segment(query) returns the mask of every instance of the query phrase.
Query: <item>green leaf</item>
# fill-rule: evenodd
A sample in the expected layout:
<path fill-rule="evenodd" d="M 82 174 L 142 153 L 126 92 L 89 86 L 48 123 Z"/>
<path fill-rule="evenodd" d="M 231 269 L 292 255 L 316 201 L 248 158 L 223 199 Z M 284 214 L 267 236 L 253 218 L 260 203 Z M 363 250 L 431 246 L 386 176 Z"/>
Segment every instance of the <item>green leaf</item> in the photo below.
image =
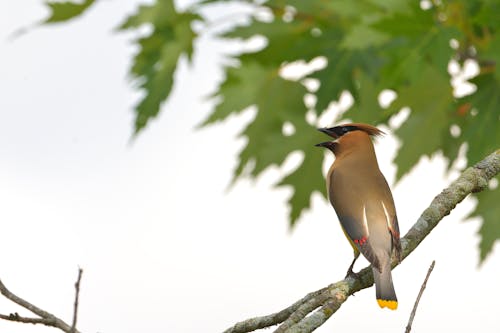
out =
<path fill-rule="evenodd" d="M 343 41 L 340 46 L 347 49 L 364 49 L 373 46 L 379 46 L 383 44 L 389 40 L 390 36 L 371 27 L 362 25 L 359 25 L 352 28 L 345 37 Z"/>
<path fill-rule="evenodd" d="M 167 30 L 172 27 L 172 23 L 179 19 L 179 14 L 176 9 L 172 0 L 159 0 L 150 5 L 142 5 L 138 7 L 137 13 L 129 16 L 119 27 L 120 30 L 135 28 L 137 28 L 145 24 L 152 24 L 157 29 L 165 28 Z"/>
<path fill-rule="evenodd" d="M 322 175 L 321 170 L 324 155 L 322 150 L 318 150 L 314 148 L 313 144 L 318 143 L 318 141 L 307 140 L 308 143 L 304 150 L 304 159 L 301 165 L 293 172 L 284 178 L 278 185 L 281 186 L 288 186 L 293 187 L 294 191 L 288 202 L 290 209 L 290 219 L 291 227 L 293 227 L 304 211 L 310 207 L 310 203 L 311 197 L 314 192 L 320 192 L 325 198 L 327 197 L 326 190 L 325 180 Z"/>
<path fill-rule="evenodd" d="M 136 115 L 135 126 L 135 134 L 139 133 L 152 118 L 156 117 L 160 110 L 161 104 L 168 98 L 174 83 L 174 73 L 179 59 L 183 56 L 190 58 L 193 50 L 193 43 L 196 36 L 191 27 L 192 22 L 201 18 L 197 15 L 189 12 L 181 13 L 176 11 L 172 0 L 162 0 L 150 5 L 142 5 L 135 14 L 128 17 L 124 23 L 118 28 L 122 30 L 137 28 L 144 24 L 151 24 L 153 29 L 150 35 L 138 39 L 137 43 L 140 47 L 139 52 L 135 55 L 133 65 L 130 71 L 131 76 L 139 83 L 139 87 L 144 90 L 144 96 L 135 108 Z"/>
<path fill-rule="evenodd" d="M 321 172 L 323 153 L 312 145 L 323 140 L 305 119 L 306 109 L 303 100 L 306 89 L 298 82 L 283 79 L 279 74 L 284 65 L 299 60 L 308 61 L 321 56 L 327 58 L 327 67 L 305 76 L 319 80 L 316 109 L 322 111 L 345 90 L 350 90 L 356 104 L 342 116 L 357 121 L 375 124 L 384 123 L 404 105 L 412 108 L 409 117 L 396 132 L 403 144 L 395 160 L 398 165 L 398 178 L 410 170 L 422 156 L 429 156 L 439 150 L 452 161 L 457 157 L 459 149 L 464 143 L 468 145 L 467 156 L 470 164 L 476 162 L 495 149 L 500 141 L 500 122 L 498 110 L 500 106 L 500 19 L 497 0 L 461 0 L 434 4 L 429 10 L 421 10 L 419 1 L 395 0 L 307 0 L 269 0 L 264 2 L 247 0 L 256 12 L 265 8 L 275 17 L 268 23 L 253 18 L 249 25 L 235 27 L 225 34 L 207 28 L 199 32 L 225 39 L 246 39 L 257 35 L 266 37 L 267 45 L 261 49 L 232 56 L 238 66 L 224 68 L 226 78 L 214 94 L 215 108 L 204 124 L 220 121 L 251 106 L 258 110 L 254 120 L 241 133 L 248 138 L 248 144 L 240 154 L 240 162 L 233 176 L 238 177 L 253 164 L 249 177 L 256 177 L 270 166 L 282 164 L 291 151 L 301 151 L 305 155 L 302 164 L 279 182 L 277 186 L 291 186 L 294 192 L 290 199 L 290 220 L 293 225 L 309 204 L 312 193 L 319 190 L 325 196 L 325 187 Z M 141 5 L 136 12 L 125 19 L 119 30 L 136 30 L 145 25 L 151 28 L 147 35 L 141 34 L 133 41 L 138 50 L 129 73 L 144 95 L 136 107 L 135 132 L 139 132 L 159 113 L 163 102 L 168 98 L 175 82 L 174 74 L 180 59 L 191 57 L 196 34 L 191 27 L 194 21 L 204 19 L 197 14 L 213 3 L 224 4 L 230 0 L 202 0 L 183 12 L 176 10 L 173 0 L 157 0 L 148 5 Z M 475 50 L 482 74 L 472 81 L 478 88 L 477 92 L 458 101 L 453 100 L 448 72 L 448 61 L 471 56 L 469 50 Z M 86 0 L 82 3 L 48 2 L 51 14 L 46 23 L 65 21 L 84 13 L 95 1 Z M 390 88 L 399 95 L 390 108 L 383 110 L 378 105 L 378 92 Z M 489 214 L 493 198 L 481 201 L 476 214 Z M 286 136 L 282 130 L 284 123 L 293 124 L 296 133 Z M 449 130 L 451 124 L 457 124 L 462 130 L 458 137 L 451 136 Z M 452 38 L 458 40 L 459 48 L 454 50 L 449 45 Z"/>
<path fill-rule="evenodd" d="M 458 34 L 456 30 L 452 28 L 442 28 L 438 29 L 432 28 L 418 40 L 408 39 L 395 39 L 387 45 L 387 49 L 384 53 L 386 56 L 385 63 L 381 71 L 383 85 L 389 88 L 396 89 L 401 86 L 418 79 L 427 66 L 431 65 L 444 75 L 448 76 L 448 64 L 454 54 L 454 50 L 450 47 L 449 43 L 452 38 L 456 38 Z"/>
<path fill-rule="evenodd" d="M 308 1 L 298 0 L 271 0 L 264 3 L 274 6 L 283 6 L 287 5 L 295 8 L 302 14 L 309 14 L 319 16 L 334 13 L 336 16 L 344 18 L 354 18 L 358 19 L 360 15 L 372 14 L 376 12 L 391 14 L 397 12 L 405 12 L 408 8 L 407 1 L 395 0 L 360 0 L 356 1 L 336 0 L 325 1 L 321 0 L 312 0 Z"/>
<path fill-rule="evenodd" d="M 267 45 L 264 49 L 246 54 L 240 55 L 238 59 L 256 61 L 264 65 L 268 66 L 272 65 L 278 67 L 285 63 L 300 60 L 310 61 L 312 59 L 327 52 L 330 47 L 330 44 L 340 37 L 337 31 L 330 33 L 326 37 L 322 34 L 316 35 L 311 32 L 315 29 L 321 29 L 323 25 L 322 20 L 312 21 L 304 21 L 294 20 L 290 22 L 286 22 L 277 18 L 270 22 L 264 22 L 256 20 L 252 21 L 251 25 L 236 27 L 222 36 L 226 38 L 247 39 L 253 36 L 265 36 L 268 41 Z"/>
<path fill-rule="evenodd" d="M 357 80 L 356 91 L 355 95 L 358 96 L 353 106 L 341 116 L 350 119 L 354 122 L 363 122 L 375 125 L 381 123 L 385 123 L 392 114 L 396 112 L 395 110 L 384 110 L 379 106 L 378 97 L 381 91 L 381 89 L 375 84 L 374 80 L 360 70 L 357 76 L 356 74 Z"/>
<path fill-rule="evenodd" d="M 296 137 L 304 135 L 303 131 L 292 136 L 288 137 L 282 134 L 282 129 L 285 122 L 289 122 L 294 125 L 296 130 L 304 125 L 303 115 L 305 112 L 305 107 L 302 101 L 306 89 L 296 82 L 286 80 L 277 76 L 271 70 L 267 75 L 260 90 L 256 93 L 255 104 L 258 110 L 255 120 L 241 133 L 249 139 L 248 143 L 244 150 L 240 153 L 240 162 L 236 170 L 236 174 L 240 175 L 245 165 L 250 161 L 254 161 L 254 167 L 252 171 L 252 175 L 257 176 L 268 167 L 272 165 L 278 165 L 282 163 L 289 153 L 301 148 L 298 144 Z M 291 113 L 287 115 L 287 110 Z M 312 127 L 308 127 L 309 132 Z"/>
<path fill-rule="evenodd" d="M 391 41 L 385 45 L 382 55 L 384 59 L 384 65 L 381 71 L 381 80 L 386 88 L 396 89 L 417 79 L 428 65 L 432 65 L 444 75 L 448 75 L 448 63 L 456 53 L 449 45 L 452 38 L 459 40 L 463 34 L 454 27 L 444 25 L 435 20 L 437 13 L 435 9 L 425 11 L 420 8 L 417 2 L 412 2 L 409 10 L 386 17 L 374 23 L 372 27 L 391 36 Z"/>
<path fill-rule="evenodd" d="M 357 90 L 356 73 L 362 72 L 372 78 L 376 76 L 381 64 L 380 60 L 373 49 L 362 50 L 340 50 L 333 47 L 326 55 L 328 62 L 327 67 L 310 75 L 309 77 L 317 79 L 322 83 L 316 93 L 317 99 L 316 108 L 319 110 L 325 110 L 331 102 L 338 99 L 342 91 L 349 90 L 353 95 L 356 100 L 357 96 Z"/>
<path fill-rule="evenodd" d="M 253 105 L 258 109 L 257 114 L 253 122 L 249 124 L 241 134 L 248 138 L 248 144 L 241 152 L 239 156 L 239 162 L 234 174 L 235 179 L 242 176 L 248 165 L 253 165 L 253 169 L 248 172 L 250 176 L 255 177 L 262 173 L 269 166 L 282 164 L 288 155 L 294 151 L 301 151 L 305 152 L 305 158 L 300 168 L 287 177 L 290 181 L 284 181 L 279 184 L 292 186 L 294 194 L 290 200 L 291 210 L 291 222 L 295 223 L 301 212 L 309 206 L 309 198 L 312 192 L 320 188 L 319 183 L 324 181 L 321 175 L 321 170 L 323 154 L 314 149 L 314 144 L 320 142 L 320 136 L 314 128 L 306 122 L 305 117 L 306 108 L 302 99 L 307 91 L 299 82 L 287 80 L 279 76 L 279 72 L 274 68 L 265 67 L 254 61 L 250 62 L 244 61 L 239 68 L 228 68 L 226 80 L 220 85 L 219 94 L 214 97 L 220 100 L 211 116 L 205 121 L 204 125 L 225 119 L 229 115 Z M 282 129 L 285 122 L 294 125 L 295 133 L 288 136 L 283 133 Z M 303 177 L 304 173 L 309 175 L 304 183 L 294 181 L 299 177 Z"/>
<path fill-rule="evenodd" d="M 51 11 L 50 16 L 42 23 L 55 23 L 67 21 L 76 17 L 80 15 L 86 11 L 91 5 L 95 3 L 95 0 L 86 0 L 80 3 L 68 2 L 46 2 Z"/>
<path fill-rule="evenodd" d="M 500 189 L 498 188 L 494 190 L 487 189 L 474 195 L 478 198 L 478 204 L 472 213 L 467 217 L 482 217 L 482 224 L 478 232 L 481 239 L 479 246 L 480 252 L 480 263 L 484 262 L 487 256 L 492 250 L 495 242 L 500 239 L 500 225 L 499 221 L 500 211 Z"/>
<path fill-rule="evenodd" d="M 372 19 L 381 15 L 391 15 L 395 13 L 405 12 L 409 10 L 408 1 L 392 0 L 387 1 L 381 0 L 360 0 L 356 1 L 336 0 L 331 0 L 329 1 L 318 1 L 323 8 L 331 10 L 343 19 L 348 19 L 348 21 L 357 20 L 361 18 L 361 22 L 368 17 Z M 295 0 L 298 1 L 302 0 Z"/>
<path fill-rule="evenodd" d="M 451 112 L 448 113 L 449 118 L 448 119 L 449 126 L 448 130 L 443 128 L 441 135 L 442 145 L 441 150 L 443 154 L 446 159 L 446 169 L 449 170 L 455 161 L 459 156 L 460 149 L 464 143 L 463 135 L 462 131 L 464 120 L 465 120 L 464 113 L 470 106 L 470 104 L 466 103 L 459 105 L 454 101 L 451 106 Z M 460 130 L 456 137 L 451 134 L 451 126 L 457 126 Z"/>
<path fill-rule="evenodd" d="M 485 26 L 491 28 L 496 29 L 500 28 L 500 4 L 498 0 L 483 0 L 476 2 L 478 6 L 481 6 L 479 10 L 475 13 L 471 13 L 472 15 L 471 21 L 476 24 L 480 28 Z M 466 1 L 467 5 L 469 1 Z M 466 12 L 470 12 L 469 10 Z"/>
<path fill-rule="evenodd" d="M 419 160 L 421 156 L 430 156 L 442 147 L 442 136 L 449 131 L 449 108 L 453 101 L 452 91 L 447 78 L 434 68 L 429 66 L 421 74 L 420 78 L 411 85 L 400 90 L 397 98 L 393 105 L 394 108 L 399 109 L 406 106 L 411 107 L 411 112 L 409 117 L 395 133 L 402 142 L 402 145 L 399 150 L 395 159 L 395 162 L 398 167 L 396 176 L 398 180 L 412 168 Z"/>
<path fill-rule="evenodd" d="M 473 94 L 463 99 L 469 102 L 473 108 L 466 115 L 463 126 L 463 140 L 468 142 L 467 157 L 469 165 L 476 163 L 489 154 L 499 148 L 500 140 L 500 82 L 495 78 L 493 74 L 481 75 L 470 81 L 477 85 L 477 91 Z"/>
<path fill-rule="evenodd" d="M 490 62 L 489 66 L 493 67 L 493 72 L 496 80 L 500 82 L 500 34 L 496 34 L 488 43 L 484 48 L 479 50 L 480 62 L 488 61 Z"/>
<path fill-rule="evenodd" d="M 370 2 L 382 8 L 383 11 L 388 14 L 401 13 L 407 13 L 411 10 L 410 2 L 402 0 L 367 0 Z"/>
<path fill-rule="evenodd" d="M 392 15 L 388 16 L 372 25 L 375 28 L 385 33 L 389 33 L 395 37 L 401 37 L 410 39 L 415 38 L 420 38 L 428 32 L 430 28 L 435 26 L 433 11 L 429 10 L 425 11 L 421 9 L 418 2 L 412 2 L 407 11 L 399 12 Z"/>
<path fill-rule="evenodd" d="M 277 77 L 278 71 L 266 68 L 255 62 L 244 62 L 241 66 L 235 67 L 228 67 L 226 70 L 226 78 L 222 84 L 218 87 L 218 93 L 214 97 L 219 100 L 216 104 L 214 109 L 202 125 L 206 125 L 214 122 L 223 120 L 231 114 L 239 112 L 256 103 L 256 99 L 259 95 L 264 84 L 268 81 L 270 77 Z"/>
<path fill-rule="evenodd" d="M 235 177 L 240 176 L 247 163 L 252 161 L 256 164 L 251 174 L 256 176 L 269 166 L 281 164 L 289 153 L 299 148 L 296 143 L 295 136 L 286 137 L 282 133 L 283 124 L 290 121 L 296 128 L 305 124 L 304 114 L 306 110 L 303 100 L 306 90 L 300 83 L 283 79 L 275 69 L 263 67 L 255 62 L 248 63 L 244 62 L 239 69 L 229 70 L 227 79 L 221 86 L 219 90 L 220 94 L 216 97 L 221 99 L 215 110 L 204 124 L 208 124 L 223 119 L 233 112 L 240 111 L 254 104 L 259 109 L 254 120 L 241 134 L 249 138 L 248 144 L 240 154 L 240 162 L 235 172 Z"/>

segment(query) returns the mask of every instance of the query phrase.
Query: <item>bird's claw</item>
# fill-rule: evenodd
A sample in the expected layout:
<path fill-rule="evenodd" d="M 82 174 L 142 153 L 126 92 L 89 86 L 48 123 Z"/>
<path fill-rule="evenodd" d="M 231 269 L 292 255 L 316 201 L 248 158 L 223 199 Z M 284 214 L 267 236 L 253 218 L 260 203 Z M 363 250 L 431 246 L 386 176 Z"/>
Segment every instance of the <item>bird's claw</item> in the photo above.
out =
<path fill-rule="evenodd" d="M 359 274 L 353 271 L 352 267 L 350 267 L 346 274 L 344 279 L 346 279 L 350 277 L 357 280 L 358 278 L 359 280 Z"/>

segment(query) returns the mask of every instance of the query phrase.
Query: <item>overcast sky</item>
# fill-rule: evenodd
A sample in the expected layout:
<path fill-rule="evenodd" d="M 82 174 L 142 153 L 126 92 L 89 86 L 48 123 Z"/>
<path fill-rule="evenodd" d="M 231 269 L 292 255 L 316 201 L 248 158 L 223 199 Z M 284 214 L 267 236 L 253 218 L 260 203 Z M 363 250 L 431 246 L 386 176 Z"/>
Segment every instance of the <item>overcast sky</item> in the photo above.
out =
<path fill-rule="evenodd" d="M 70 322 L 77 267 L 84 268 L 80 300 L 79 327 L 82 332 L 219 332 L 238 321 L 282 309 L 310 292 L 342 279 L 352 258 L 352 251 L 340 229 L 333 209 L 317 194 L 313 199 L 312 206 L 292 232 L 288 229 L 286 200 L 292 191 L 271 186 L 287 167 L 273 168 L 256 181 L 242 180 L 227 191 L 238 152 L 246 142 L 236 136 L 251 117 L 251 112 L 202 130 L 194 130 L 211 108 L 205 99 L 221 78 L 221 53 L 228 47 L 207 37 L 198 40 L 193 67 L 182 63 L 170 101 L 164 104 L 162 114 L 140 135 L 132 141 L 133 106 L 140 96 L 126 76 L 135 49 L 130 43 L 130 35 L 111 32 L 137 6 L 137 1 L 101 1 L 84 17 L 69 24 L 40 27 L 14 40 L 8 38 L 13 31 L 47 16 L 42 0 L 0 1 L 0 221 L 2 228 L 0 279 L 16 294 Z M 414 332 L 446 331 L 461 332 L 500 330 L 499 246 L 478 270 L 478 220 L 462 222 L 475 203 L 468 199 L 451 213 L 393 274 L 400 305 L 396 312 L 378 309 L 373 288 L 356 293 L 318 332 L 345 331 L 349 329 L 394 332 L 403 331 L 420 286 L 432 260 L 437 261 L 414 322 Z M 393 188 L 402 233 L 407 231 L 430 201 L 458 174 L 444 175 L 444 161 L 438 156 L 431 160 L 423 159 L 416 170 Z M 380 165 L 390 184 L 394 185 L 395 169 L 390 163 L 398 142 L 390 133 L 376 142 Z M 55 332 L 48 328 L 0 321 L 1 332 Z M 0 313 L 28 313 L 0 296 Z M 360 260 L 356 267 L 361 268 L 366 262 Z"/>

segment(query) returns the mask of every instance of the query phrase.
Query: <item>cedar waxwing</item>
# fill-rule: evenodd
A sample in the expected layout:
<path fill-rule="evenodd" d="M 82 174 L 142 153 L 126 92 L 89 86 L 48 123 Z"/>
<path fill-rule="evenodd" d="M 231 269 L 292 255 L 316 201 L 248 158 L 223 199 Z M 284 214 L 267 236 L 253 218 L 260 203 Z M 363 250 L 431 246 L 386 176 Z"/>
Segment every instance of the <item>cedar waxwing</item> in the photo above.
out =
<path fill-rule="evenodd" d="M 395 310 L 398 304 L 392 280 L 391 269 L 391 257 L 394 251 L 396 259 L 400 261 L 401 251 L 398 222 L 392 194 L 386 180 L 379 169 L 373 145 L 370 137 L 385 134 L 375 127 L 365 124 L 353 123 L 329 128 L 323 128 L 318 130 L 335 138 L 336 142 L 325 142 L 315 145 L 327 148 L 333 152 L 336 158 L 329 170 L 326 179 L 328 196 L 331 203 L 336 212 L 344 232 L 354 250 L 354 260 L 349 268 L 348 275 L 353 273 L 352 269 L 355 262 L 361 252 L 372 265 L 374 279 L 376 287 L 376 296 L 379 306 Z"/>

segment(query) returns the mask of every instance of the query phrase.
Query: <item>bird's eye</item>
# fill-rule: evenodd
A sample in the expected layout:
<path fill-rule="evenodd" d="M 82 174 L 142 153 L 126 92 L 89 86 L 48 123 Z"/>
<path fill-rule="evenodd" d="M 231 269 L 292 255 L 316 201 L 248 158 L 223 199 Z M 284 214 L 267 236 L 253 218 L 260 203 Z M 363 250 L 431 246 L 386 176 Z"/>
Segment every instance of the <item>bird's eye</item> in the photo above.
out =
<path fill-rule="evenodd" d="M 351 132 L 357 130 L 358 128 L 354 126 L 344 126 L 340 128 L 341 135 L 343 135 L 349 132 Z"/>

